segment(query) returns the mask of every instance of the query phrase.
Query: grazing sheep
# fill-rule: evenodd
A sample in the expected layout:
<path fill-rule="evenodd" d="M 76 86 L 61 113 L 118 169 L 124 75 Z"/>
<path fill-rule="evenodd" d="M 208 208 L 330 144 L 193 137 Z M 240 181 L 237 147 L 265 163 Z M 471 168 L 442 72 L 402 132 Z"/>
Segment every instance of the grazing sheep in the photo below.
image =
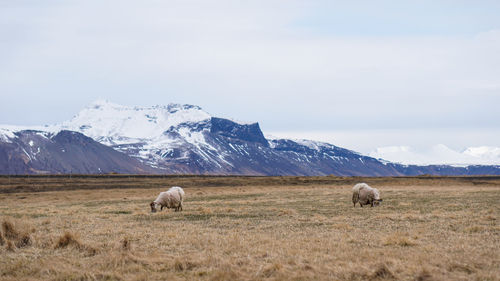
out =
<path fill-rule="evenodd" d="M 161 206 L 160 210 L 163 210 L 164 207 L 169 208 L 173 208 L 177 211 L 182 211 L 183 207 L 183 201 L 185 194 L 182 188 L 177 186 L 172 186 L 169 190 L 165 192 L 161 192 L 157 198 L 152 202 L 150 204 L 151 212 L 156 212 L 158 207 Z"/>
<path fill-rule="evenodd" d="M 354 186 L 352 190 L 353 190 L 352 202 L 354 203 L 354 208 L 356 205 L 356 203 L 360 202 L 359 203 L 362 208 L 364 204 L 365 205 L 378 206 L 383 200 L 384 199 L 380 199 L 380 192 L 375 188 L 370 187 L 368 184 L 364 183 L 359 183 Z"/>

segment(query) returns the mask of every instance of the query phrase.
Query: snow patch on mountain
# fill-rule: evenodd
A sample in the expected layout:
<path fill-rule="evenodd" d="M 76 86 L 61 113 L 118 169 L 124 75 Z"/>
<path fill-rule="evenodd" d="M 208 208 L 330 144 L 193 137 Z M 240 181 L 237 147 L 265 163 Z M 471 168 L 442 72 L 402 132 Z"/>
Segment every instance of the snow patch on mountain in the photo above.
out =
<path fill-rule="evenodd" d="M 478 147 L 471 147 L 466 149 L 463 153 L 463 154 L 468 155 L 474 157 L 491 160 L 497 163 L 500 163 L 500 147 L 482 146 Z"/>
<path fill-rule="evenodd" d="M 295 142 L 301 145 L 303 145 L 311 149 L 318 151 L 320 151 L 321 147 L 332 146 L 329 144 L 325 143 L 311 140 L 301 139 L 294 139 Z"/>
<path fill-rule="evenodd" d="M 404 164 L 426 165 L 443 164 L 456 166 L 477 165 L 500 165 L 500 148 L 496 147 L 488 147 L 484 146 L 478 147 L 470 147 L 461 152 L 452 149 L 443 144 L 438 144 L 426 149 L 418 150 L 409 146 L 396 146 L 380 147 L 369 153 L 369 156 L 394 162 Z"/>
<path fill-rule="evenodd" d="M 211 118 L 211 116 L 196 106 L 189 105 L 171 104 L 166 106 L 138 107 L 131 107 L 115 104 L 107 101 L 99 100 L 86 107 L 70 120 L 61 124 L 52 126 L 53 128 L 76 131 L 80 132 L 98 141 L 107 145 L 129 144 L 130 143 L 161 138 L 164 132 L 183 123 L 197 123 Z"/>
<path fill-rule="evenodd" d="M 12 139 L 16 138 L 16 133 L 21 131 L 28 130 L 37 132 L 35 134 L 45 138 L 48 138 L 58 132 L 59 130 L 52 131 L 47 129 L 47 127 L 43 126 L 22 126 L 4 125 L 0 125 L 0 141 L 10 143 L 12 143 Z"/>
<path fill-rule="evenodd" d="M 10 144 L 11 140 L 9 140 L 15 137 L 14 132 L 13 130 L 6 128 L 0 128 L 0 141 L 5 142 L 9 142 Z"/>

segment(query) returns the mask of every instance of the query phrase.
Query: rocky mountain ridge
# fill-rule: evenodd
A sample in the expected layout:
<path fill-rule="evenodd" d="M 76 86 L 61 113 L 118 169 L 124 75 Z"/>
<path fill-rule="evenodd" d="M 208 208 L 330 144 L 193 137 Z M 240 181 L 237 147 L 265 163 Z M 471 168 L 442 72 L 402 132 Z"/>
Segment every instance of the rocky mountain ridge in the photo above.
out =
<path fill-rule="evenodd" d="M 443 165 L 422 166 L 397 164 L 367 156 L 331 144 L 307 140 L 266 139 L 258 123 L 241 123 L 226 119 L 212 116 L 197 106 L 173 104 L 165 106 L 141 107 L 129 107 L 115 104 L 105 101 L 98 101 L 85 108 L 69 121 L 54 125 L 31 128 L 0 127 L 0 174 L 49 173 L 127 173 L 198 174 L 239 175 L 328 175 L 332 174 L 342 176 L 394 176 L 427 174 L 440 175 L 461 175 L 500 174 L 500 166 L 479 166 L 455 167 Z"/>

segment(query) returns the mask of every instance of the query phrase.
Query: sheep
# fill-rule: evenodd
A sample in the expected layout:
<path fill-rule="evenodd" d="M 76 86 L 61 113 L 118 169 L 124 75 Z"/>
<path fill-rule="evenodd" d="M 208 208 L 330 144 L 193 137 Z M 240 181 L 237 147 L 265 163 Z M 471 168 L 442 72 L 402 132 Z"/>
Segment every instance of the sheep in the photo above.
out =
<path fill-rule="evenodd" d="M 380 193 L 378 189 L 370 187 L 368 184 L 364 183 L 359 183 L 354 186 L 352 190 L 353 190 L 352 202 L 354 203 L 354 208 L 356 205 L 356 203 L 360 202 L 359 203 L 362 208 L 364 204 L 365 205 L 378 206 L 383 200 L 384 199 L 380 199 Z"/>
<path fill-rule="evenodd" d="M 154 201 L 150 203 L 151 212 L 156 212 L 158 207 L 161 206 L 160 210 L 163 210 L 164 207 L 169 208 L 174 208 L 176 212 L 183 210 L 183 201 L 185 194 L 182 188 L 177 186 L 172 186 L 169 190 L 165 192 L 161 192 L 158 196 Z"/>

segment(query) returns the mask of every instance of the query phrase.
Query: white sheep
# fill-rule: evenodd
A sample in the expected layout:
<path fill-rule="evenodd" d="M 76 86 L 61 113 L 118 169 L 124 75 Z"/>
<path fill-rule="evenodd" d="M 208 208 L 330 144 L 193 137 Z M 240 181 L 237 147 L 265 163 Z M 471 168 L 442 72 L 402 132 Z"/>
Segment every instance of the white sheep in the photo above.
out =
<path fill-rule="evenodd" d="M 352 190 L 353 190 L 352 202 L 354 203 L 354 208 L 359 201 L 360 206 L 363 207 L 363 205 L 371 205 L 371 207 L 379 205 L 383 200 L 384 199 L 380 199 L 380 193 L 378 189 L 370 187 L 368 184 L 364 183 L 359 183 L 354 186 Z"/>
<path fill-rule="evenodd" d="M 177 211 L 182 211 L 183 207 L 183 201 L 185 194 L 182 188 L 178 186 L 172 186 L 169 190 L 165 192 L 161 192 L 157 198 L 152 202 L 150 204 L 151 212 L 156 212 L 158 207 L 161 207 L 160 210 L 163 210 L 164 207 L 169 208 L 173 208 Z"/>

